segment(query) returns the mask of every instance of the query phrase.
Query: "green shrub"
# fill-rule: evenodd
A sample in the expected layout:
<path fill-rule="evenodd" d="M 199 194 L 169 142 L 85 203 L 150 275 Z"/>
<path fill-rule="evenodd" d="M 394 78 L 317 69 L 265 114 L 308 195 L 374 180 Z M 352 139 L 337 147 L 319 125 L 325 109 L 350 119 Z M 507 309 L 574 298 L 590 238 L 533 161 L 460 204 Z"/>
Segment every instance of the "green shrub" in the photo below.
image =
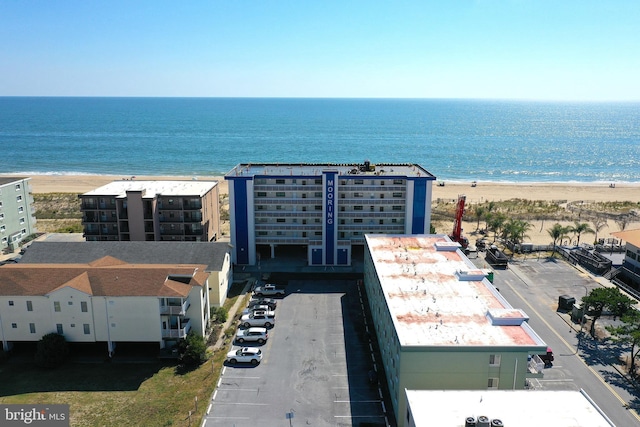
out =
<path fill-rule="evenodd" d="M 46 368 L 54 368 L 63 364 L 66 362 L 69 355 L 69 349 L 64 336 L 56 333 L 50 333 L 43 336 L 38 343 L 35 355 L 35 361 L 38 366 Z"/>
<path fill-rule="evenodd" d="M 211 320 L 215 323 L 223 323 L 227 321 L 228 316 L 228 312 L 226 308 L 222 307 L 212 307 L 210 311 Z"/>

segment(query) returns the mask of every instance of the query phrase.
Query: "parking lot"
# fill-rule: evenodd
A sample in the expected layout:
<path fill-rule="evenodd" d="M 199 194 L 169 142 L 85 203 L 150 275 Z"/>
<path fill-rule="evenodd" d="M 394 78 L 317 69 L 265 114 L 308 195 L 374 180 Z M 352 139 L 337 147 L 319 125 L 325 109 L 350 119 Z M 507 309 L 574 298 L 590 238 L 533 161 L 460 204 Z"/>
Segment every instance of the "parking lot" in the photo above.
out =
<path fill-rule="evenodd" d="M 368 374 L 372 367 L 372 356 L 368 339 L 364 331 L 364 321 L 358 288 L 353 280 L 293 280 L 288 283 L 286 296 L 278 301 L 275 326 L 269 330 L 269 339 L 264 345 L 248 344 L 244 346 L 259 346 L 263 353 L 263 360 L 258 366 L 247 365 L 225 366 L 206 418 L 205 426 L 254 426 L 258 423 L 267 426 L 333 426 L 386 425 L 386 406 L 378 387 L 370 385 Z"/>

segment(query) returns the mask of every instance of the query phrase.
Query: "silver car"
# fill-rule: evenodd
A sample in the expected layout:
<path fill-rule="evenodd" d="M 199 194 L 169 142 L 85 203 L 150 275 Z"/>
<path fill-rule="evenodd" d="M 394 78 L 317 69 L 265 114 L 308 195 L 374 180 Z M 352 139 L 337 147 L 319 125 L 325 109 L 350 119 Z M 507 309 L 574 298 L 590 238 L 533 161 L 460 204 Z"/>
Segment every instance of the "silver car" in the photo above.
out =
<path fill-rule="evenodd" d="M 267 329 L 263 327 L 252 327 L 242 330 L 238 330 L 236 334 L 236 340 L 238 343 L 251 342 L 258 342 L 259 344 L 263 344 L 267 341 L 268 337 Z"/>

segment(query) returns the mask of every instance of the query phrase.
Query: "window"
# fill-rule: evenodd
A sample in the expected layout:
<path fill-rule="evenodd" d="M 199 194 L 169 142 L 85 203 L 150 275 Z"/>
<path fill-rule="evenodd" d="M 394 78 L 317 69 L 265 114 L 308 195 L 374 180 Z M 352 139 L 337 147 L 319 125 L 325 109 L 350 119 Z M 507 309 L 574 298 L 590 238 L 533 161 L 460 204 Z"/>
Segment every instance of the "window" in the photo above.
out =
<path fill-rule="evenodd" d="M 302 193 L 302 198 L 307 198 L 307 193 Z"/>
<path fill-rule="evenodd" d="M 6 231 L 6 227 L 7 226 L 3 225 L 1 226 L 0 227 L 0 232 L 4 232 Z"/>
<path fill-rule="evenodd" d="M 398 222 L 396 218 L 392 218 L 391 222 L 394 224 Z"/>
<path fill-rule="evenodd" d="M 322 197 L 322 192 L 314 192 L 314 197 Z"/>
<path fill-rule="evenodd" d="M 361 211 L 363 210 L 363 206 L 354 206 L 354 211 Z"/>
<path fill-rule="evenodd" d="M 354 184 L 358 185 L 362 185 L 363 184 L 363 180 L 361 179 L 355 179 L 354 182 Z"/>
<path fill-rule="evenodd" d="M 173 205 L 174 204 L 174 200 L 173 199 L 169 199 L 168 201 L 169 205 Z"/>
<path fill-rule="evenodd" d="M 317 236 L 322 236 L 322 232 L 318 231 L 317 230 L 314 234 Z"/>
<path fill-rule="evenodd" d="M 379 222 L 380 225 L 383 225 L 384 224 L 384 220 L 382 219 L 380 219 Z"/>
<path fill-rule="evenodd" d="M 3 220 L 4 218 L 4 214 L 2 213 L 0 213 L 0 220 Z"/>
<path fill-rule="evenodd" d="M 267 193 L 265 192 L 257 192 L 257 197 L 267 197 Z"/>
<path fill-rule="evenodd" d="M 278 223 L 285 223 L 286 221 L 286 219 L 284 218 L 277 218 L 276 221 Z"/>
<path fill-rule="evenodd" d="M 33 311 L 32 301 L 26 301 L 27 311 Z"/>
<path fill-rule="evenodd" d="M 21 205 L 18 209 L 18 213 L 23 213 L 24 211 L 24 207 L 22 206 Z"/>
<path fill-rule="evenodd" d="M 12 323 L 11 326 L 14 330 L 15 329 L 17 328 L 17 323 Z"/>
<path fill-rule="evenodd" d="M 7 237 L 3 237 L 2 239 L 2 243 L 6 243 L 8 241 Z"/>
<path fill-rule="evenodd" d="M 394 179 L 393 182 L 394 185 L 403 185 L 403 180 L 401 179 Z"/>
<path fill-rule="evenodd" d="M 31 323 L 29 324 L 30 332 L 30 333 L 35 334 L 36 332 L 35 323 Z"/>
<path fill-rule="evenodd" d="M 492 354 L 489 357 L 489 365 L 492 366 L 500 366 L 501 358 L 501 356 L 500 355 Z"/>
<path fill-rule="evenodd" d="M 396 198 L 400 198 L 402 197 L 402 193 L 400 192 L 393 192 L 393 197 Z"/>
<path fill-rule="evenodd" d="M 22 235 L 25 235 L 26 233 L 26 229 L 22 229 L 21 232 Z"/>
<path fill-rule="evenodd" d="M 276 184 L 285 184 L 285 180 L 283 179 L 276 179 Z"/>
<path fill-rule="evenodd" d="M 20 184 L 16 184 L 15 186 L 15 190 L 18 191 L 22 190 L 21 189 L 21 185 Z"/>
<path fill-rule="evenodd" d="M 61 310 L 60 302 L 58 301 L 54 301 L 54 311 L 56 312 L 60 312 Z"/>
<path fill-rule="evenodd" d="M 363 193 L 361 192 L 354 192 L 354 197 L 357 198 L 361 198 L 363 197 Z"/>
<path fill-rule="evenodd" d="M 61 324 L 56 324 L 57 332 L 58 334 L 63 335 L 63 325 Z"/>
<path fill-rule="evenodd" d="M 356 218 L 355 220 L 354 218 L 354 223 L 362 223 L 363 221 L 363 219 L 361 218 Z"/>
<path fill-rule="evenodd" d="M 320 205 L 315 205 L 314 208 L 316 210 L 322 210 L 322 206 Z"/>
<path fill-rule="evenodd" d="M 380 206 L 379 209 L 380 212 L 383 212 L 384 211 L 384 207 L 382 206 Z"/>
<path fill-rule="evenodd" d="M 488 388 L 491 389 L 498 389 L 499 378 L 488 378 Z"/>
<path fill-rule="evenodd" d="M 315 218 L 314 221 L 316 223 L 320 223 L 320 221 L 321 223 L 320 218 Z"/>
<path fill-rule="evenodd" d="M 14 301 L 8 301 L 9 306 L 14 306 Z"/>
<path fill-rule="evenodd" d="M 21 196 L 17 196 L 16 201 L 18 202 L 22 202 L 22 196 L 20 195 Z"/>
<path fill-rule="evenodd" d="M 402 210 L 402 206 L 396 206 L 398 205 L 394 206 L 393 205 L 392 210 L 396 211 L 400 211 Z"/>
<path fill-rule="evenodd" d="M 81 311 L 84 312 L 88 312 L 88 308 L 87 303 L 86 301 L 82 301 L 81 304 Z"/>
<path fill-rule="evenodd" d="M 83 324 L 84 332 L 84 334 L 90 334 L 90 325 L 88 324 Z"/>
<path fill-rule="evenodd" d="M 314 183 L 317 185 L 321 185 L 322 183 L 322 179 L 315 179 Z"/>
<path fill-rule="evenodd" d="M 21 225 L 25 223 L 25 218 L 23 217 L 19 219 L 19 222 Z"/>
<path fill-rule="evenodd" d="M 266 231 L 258 231 L 258 236 L 267 236 L 268 234 L 268 232 Z"/>
<path fill-rule="evenodd" d="M 285 192 L 276 192 L 276 197 L 285 197 Z"/>
<path fill-rule="evenodd" d="M 68 305 L 73 305 L 73 302 L 72 301 L 68 301 Z"/>

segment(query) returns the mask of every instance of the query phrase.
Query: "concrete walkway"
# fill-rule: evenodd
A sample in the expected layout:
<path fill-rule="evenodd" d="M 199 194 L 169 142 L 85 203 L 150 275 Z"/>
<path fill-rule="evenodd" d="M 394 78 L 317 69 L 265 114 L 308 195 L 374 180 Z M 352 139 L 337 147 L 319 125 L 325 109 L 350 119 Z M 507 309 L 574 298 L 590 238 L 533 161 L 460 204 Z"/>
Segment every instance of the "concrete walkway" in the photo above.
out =
<path fill-rule="evenodd" d="M 227 319 L 223 325 L 216 342 L 214 345 L 208 347 L 208 350 L 212 351 L 216 351 L 224 346 L 227 339 L 225 336 L 225 332 L 232 324 L 236 322 L 236 314 L 244 309 L 244 297 L 251 289 L 256 280 L 255 278 L 249 278 L 245 286 L 232 307 L 229 309 Z"/>

